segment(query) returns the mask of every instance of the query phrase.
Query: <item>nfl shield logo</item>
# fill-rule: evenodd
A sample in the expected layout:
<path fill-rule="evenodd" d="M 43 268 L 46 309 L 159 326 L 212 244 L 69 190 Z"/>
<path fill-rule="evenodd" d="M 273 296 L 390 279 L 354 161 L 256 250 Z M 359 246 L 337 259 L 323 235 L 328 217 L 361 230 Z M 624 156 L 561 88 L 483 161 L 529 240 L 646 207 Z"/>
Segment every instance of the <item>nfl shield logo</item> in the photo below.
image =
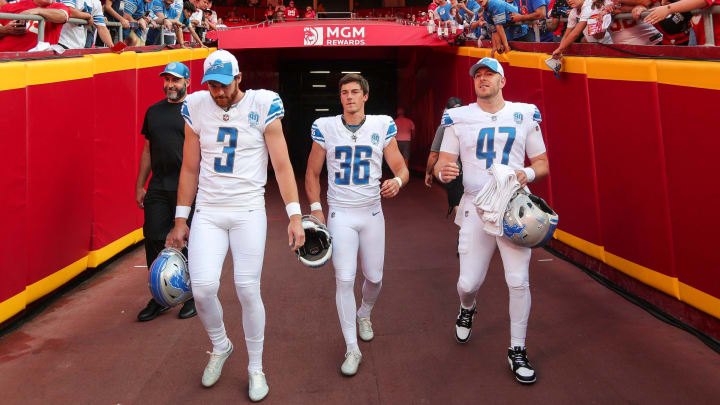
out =
<path fill-rule="evenodd" d="M 259 121 L 259 115 L 255 112 L 250 112 L 248 116 L 248 120 L 250 125 L 253 126 L 253 127 L 258 125 Z"/>
<path fill-rule="evenodd" d="M 521 113 L 517 112 L 515 112 L 514 115 L 514 120 L 516 123 L 517 124 L 521 124 L 523 120 L 523 116 Z"/>
<path fill-rule="evenodd" d="M 373 145 L 377 145 L 379 142 L 379 135 L 377 133 L 373 133 L 371 137 L 371 141 Z"/>

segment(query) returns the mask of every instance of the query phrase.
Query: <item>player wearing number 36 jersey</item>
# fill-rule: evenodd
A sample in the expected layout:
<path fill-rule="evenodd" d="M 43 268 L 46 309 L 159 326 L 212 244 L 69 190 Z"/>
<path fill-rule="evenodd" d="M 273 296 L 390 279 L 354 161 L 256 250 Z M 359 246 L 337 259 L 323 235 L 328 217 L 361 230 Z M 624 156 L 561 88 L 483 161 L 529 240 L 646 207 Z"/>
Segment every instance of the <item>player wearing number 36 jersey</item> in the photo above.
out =
<path fill-rule="evenodd" d="M 313 143 L 306 174 L 306 192 L 311 203 L 311 213 L 325 223 L 320 198 L 320 175 L 323 165 L 327 161 L 329 218 L 328 227 L 332 237 L 333 249 L 332 258 L 335 269 L 336 283 L 336 305 L 347 350 L 341 370 L 344 375 L 355 375 L 362 358 L 356 335 L 366 342 L 374 337 L 370 314 L 380 292 L 382 284 L 385 244 L 385 223 L 380 201 L 381 197 L 391 198 L 397 195 L 400 189 L 409 180 L 409 173 L 395 140 L 396 126 L 391 117 L 382 115 L 364 115 L 364 105 L 368 98 L 369 85 L 361 75 L 349 74 L 340 79 L 340 96 L 344 111 L 343 115 L 317 119 L 313 125 L 311 134 Z M 364 278 L 362 303 L 358 311 L 353 289 L 359 252 Z M 396 177 L 380 183 L 383 156 Z"/>
<path fill-rule="evenodd" d="M 488 170 L 493 163 L 503 164 L 515 170 L 518 180 L 522 186 L 547 175 L 549 170 L 546 151 L 539 125 L 541 121 L 540 113 L 534 105 L 508 102 L 503 99 L 502 90 L 506 81 L 502 67 L 496 59 L 483 58 L 471 67 L 470 75 L 473 79 L 478 102 L 466 106 L 447 110 L 442 123 L 446 127 L 438 162 L 434 169 L 435 176 L 442 182 L 452 181 L 459 173 L 456 162 L 459 156 L 462 163 L 464 192 L 456 217 L 456 222 L 460 227 L 458 250 L 460 261 L 460 272 L 457 287 L 461 305 L 455 326 L 456 339 L 461 343 L 465 343 L 470 339 L 473 317 L 476 312 L 476 295 L 485 278 L 489 263 L 496 249 L 500 251 L 505 272 L 505 279 L 509 290 L 510 344 L 508 351 L 508 362 L 518 382 L 530 385 L 536 381 L 535 371 L 528 361 L 525 346 L 526 333 L 530 310 L 529 269 L 531 250 L 514 244 L 507 238 L 491 235 L 483 230 L 484 224 L 473 203 L 473 199 L 492 178 Z M 526 154 L 532 165 L 524 168 Z"/>

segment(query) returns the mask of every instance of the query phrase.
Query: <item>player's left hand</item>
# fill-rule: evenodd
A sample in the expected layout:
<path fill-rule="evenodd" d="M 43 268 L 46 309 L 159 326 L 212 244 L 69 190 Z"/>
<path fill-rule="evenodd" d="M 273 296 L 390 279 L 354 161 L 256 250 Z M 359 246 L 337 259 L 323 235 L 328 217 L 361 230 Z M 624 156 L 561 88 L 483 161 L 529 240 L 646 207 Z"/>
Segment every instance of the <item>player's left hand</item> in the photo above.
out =
<path fill-rule="evenodd" d="M 301 215 L 294 215 L 290 217 L 290 222 L 288 227 L 289 245 L 292 251 L 295 251 L 304 245 L 305 241 L 305 232 L 302 226 L 301 219 Z"/>
<path fill-rule="evenodd" d="M 523 188 L 527 185 L 528 181 L 526 174 L 523 170 L 516 170 L 515 172 L 518 181 Z"/>
<path fill-rule="evenodd" d="M 383 182 L 381 189 L 381 193 L 382 197 L 389 198 L 395 197 L 399 193 L 400 189 L 399 185 L 397 181 L 393 179 L 388 179 Z"/>

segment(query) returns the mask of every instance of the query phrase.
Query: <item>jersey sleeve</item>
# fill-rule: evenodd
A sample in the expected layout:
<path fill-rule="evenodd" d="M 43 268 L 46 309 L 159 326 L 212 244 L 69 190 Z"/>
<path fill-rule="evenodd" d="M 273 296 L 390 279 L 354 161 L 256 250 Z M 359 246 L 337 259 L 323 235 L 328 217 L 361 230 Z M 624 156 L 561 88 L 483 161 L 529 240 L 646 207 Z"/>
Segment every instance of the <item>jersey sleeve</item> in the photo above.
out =
<path fill-rule="evenodd" d="M 445 152 L 453 154 L 458 155 L 460 154 L 459 139 L 455 133 L 454 128 L 451 126 L 445 128 L 442 143 L 440 148 L 440 152 Z"/>
<path fill-rule="evenodd" d="M 106 22 L 102 6 L 99 0 L 94 0 L 93 2 L 92 15 L 93 21 L 96 26 L 105 26 Z"/>
<path fill-rule="evenodd" d="M 534 104 L 529 104 L 528 107 L 529 113 L 532 114 L 532 121 L 530 121 L 526 141 L 525 150 L 528 157 L 533 158 L 546 152 L 546 149 L 542 135 L 542 132 L 539 125 L 542 121 L 541 115 L 538 108 Z"/>
<path fill-rule="evenodd" d="M 390 142 L 397 134 L 397 126 L 395 122 L 391 117 L 387 117 L 389 121 L 388 124 L 388 128 L 385 135 L 384 136 L 384 146 L 386 147 Z"/>
<path fill-rule="evenodd" d="M 193 118 L 196 114 L 195 115 L 196 105 L 196 101 L 195 103 L 197 97 L 193 97 L 195 94 L 191 94 L 184 99 L 181 109 L 181 114 L 183 118 L 188 125 L 195 133 L 199 135 L 198 129 L 193 123 Z"/>
<path fill-rule="evenodd" d="M 260 98 L 261 96 L 260 105 L 265 113 L 261 118 L 262 132 L 264 132 L 266 127 L 273 121 L 276 119 L 282 119 L 284 116 L 284 106 L 280 97 L 277 93 L 270 91 L 261 91 Z"/>
<path fill-rule="evenodd" d="M 446 110 L 443 114 L 442 118 L 441 119 L 441 126 L 446 127 L 452 126 L 454 123 L 454 118 L 453 118 L 448 110 Z"/>
<path fill-rule="evenodd" d="M 311 130 L 311 137 L 314 142 L 319 144 L 324 149 L 326 148 L 325 139 L 324 135 L 320 127 L 321 127 L 321 123 L 320 119 L 317 119 L 313 124 Z"/>
<path fill-rule="evenodd" d="M 571 29 L 575 27 L 576 26 L 578 21 L 578 17 L 576 9 L 572 9 L 568 15 L 567 28 L 567 29 Z"/>

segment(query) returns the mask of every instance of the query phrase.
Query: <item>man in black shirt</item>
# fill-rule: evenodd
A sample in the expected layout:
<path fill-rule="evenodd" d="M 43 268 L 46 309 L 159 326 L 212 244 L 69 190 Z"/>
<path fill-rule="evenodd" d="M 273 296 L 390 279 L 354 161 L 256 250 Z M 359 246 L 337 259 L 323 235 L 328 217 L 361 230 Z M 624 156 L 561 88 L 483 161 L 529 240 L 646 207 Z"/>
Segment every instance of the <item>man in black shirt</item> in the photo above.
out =
<path fill-rule="evenodd" d="M 182 63 L 172 61 L 160 75 L 164 80 L 164 90 L 167 98 L 149 107 L 145 116 L 142 132 L 146 139 L 145 145 L 141 156 L 139 171 L 136 184 L 136 201 L 139 207 L 144 209 L 144 224 L 143 228 L 147 263 L 149 267 L 164 248 L 166 238 L 174 223 L 178 184 L 182 161 L 185 123 L 180 112 L 187 90 L 190 74 L 188 67 Z M 153 319 L 160 313 L 168 309 L 151 299 L 145 308 L 138 315 L 139 321 L 148 321 Z M 189 318 L 197 314 L 194 299 L 186 301 L 179 313 L 181 319 Z M 144 186 L 151 172 L 153 172 L 146 193 Z M 187 258 L 187 249 L 183 249 L 183 252 Z M 192 211 L 188 223 L 192 217 Z"/>

